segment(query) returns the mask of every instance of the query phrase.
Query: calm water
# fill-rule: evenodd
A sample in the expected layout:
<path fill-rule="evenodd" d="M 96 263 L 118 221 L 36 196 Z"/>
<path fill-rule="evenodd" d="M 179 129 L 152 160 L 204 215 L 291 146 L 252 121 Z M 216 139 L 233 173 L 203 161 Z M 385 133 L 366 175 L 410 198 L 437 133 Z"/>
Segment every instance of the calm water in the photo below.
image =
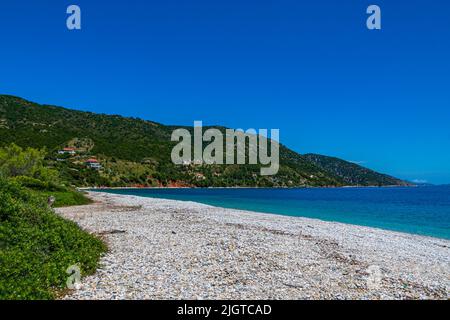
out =
<path fill-rule="evenodd" d="M 450 239 L 450 186 L 443 187 L 389 188 L 323 188 L 315 189 L 131 189 L 101 190 L 112 193 L 181 200 L 188 200 L 216 206 L 248 210 L 292 216 L 300 216 L 380 228 Z"/>

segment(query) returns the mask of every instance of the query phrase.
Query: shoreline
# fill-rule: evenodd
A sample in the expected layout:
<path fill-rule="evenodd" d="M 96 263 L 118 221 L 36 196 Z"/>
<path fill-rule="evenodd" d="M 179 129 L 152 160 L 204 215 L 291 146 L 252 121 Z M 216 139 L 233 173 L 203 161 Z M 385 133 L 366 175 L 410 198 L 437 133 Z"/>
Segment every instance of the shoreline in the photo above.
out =
<path fill-rule="evenodd" d="M 128 187 L 77 187 L 78 190 L 86 191 L 95 190 L 112 190 L 116 190 L 125 189 L 123 190 L 132 189 L 329 189 L 352 188 L 411 188 L 422 187 L 418 185 L 396 185 L 374 186 L 357 186 L 349 185 L 347 186 L 320 186 L 288 187 L 248 187 L 244 186 L 222 187 L 197 187 L 193 186 L 181 187 Z"/>
<path fill-rule="evenodd" d="M 59 214 L 76 222 L 84 229 L 103 236 L 110 248 L 110 252 L 102 259 L 101 267 L 96 274 L 83 280 L 82 289 L 69 294 L 66 299 L 313 299 L 448 299 L 450 283 L 450 240 L 309 218 L 293 217 L 216 207 L 193 202 L 102 193 L 97 191 L 88 193 L 95 201 L 93 205 L 57 209 Z M 368 287 L 371 265 L 383 275 L 375 289 Z"/>
<path fill-rule="evenodd" d="M 443 237 L 421 233 L 417 233 L 368 225 L 366 224 L 359 224 L 350 222 L 346 222 L 334 220 L 328 220 L 319 218 L 293 215 L 281 213 L 265 211 L 259 211 L 228 207 L 223 207 L 219 205 L 207 204 L 198 201 L 190 200 L 172 199 L 161 197 L 148 197 L 137 195 L 129 195 L 138 197 L 149 198 L 163 199 L 186 202 L 191 202 L 211 206 L 222 209 L 234 210 L 248 212 L 252 212 L 256 214 L 262 214 L 280 216 L 286 216 L 296 218 L 303 218 L 317 220 L 325 222 L 330 222 L 341 223 L 346 225 L 367 227 L 387 231 L 410 235 L 414 235 L 437 239 L 441 239 L 450 241 L 450 238 Z M 178 187 L 157 187 L 147 188 L 125 187 L 112 187 L 110 188 L 91 188 L 79 189 L 80 191 L 89 192 L 110 193 L 107 191 L 110 190 L 160 190 L 183 189 L 265 189 L 269 190 L 275 188 L 264 188 L 242 187 L 216 187 L 200 188 Z M 377 187 L 358 187 L 352 186 L 350 187 L 336 187 L 337 189 L 342 188 L 379 188 Z M 303 188 L 277 188 L 280 189 L 305 189 Z M 109 194 L 118 195 L 122 195 L 126 196 L 128 194 L 121 194 L 111 193 Z M 392 188 L 398 188 L 402 186 L 395 186 Z M 415 188 L 420 186 L 411 186 Z M 386 189 L 391 187 L 382 187 Z M 409 188 L 407 185 L 405 188 Z"/>

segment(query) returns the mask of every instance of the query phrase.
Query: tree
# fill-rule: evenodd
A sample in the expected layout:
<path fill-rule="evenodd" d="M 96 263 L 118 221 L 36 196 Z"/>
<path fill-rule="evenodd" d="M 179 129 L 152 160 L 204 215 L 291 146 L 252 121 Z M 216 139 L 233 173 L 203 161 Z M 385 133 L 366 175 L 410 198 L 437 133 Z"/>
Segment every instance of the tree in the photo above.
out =
<path fill-rule="evenodd" d="M 14 144 L 8 146 L 0 149 L 0 176 L 6 178 L 25 176 L 36 178 L 46 181 L 51 181 L 57 179 L 58 173 L 44 166 L 45 150 L 41 150 L 30 148 L 24 149 Z"/>

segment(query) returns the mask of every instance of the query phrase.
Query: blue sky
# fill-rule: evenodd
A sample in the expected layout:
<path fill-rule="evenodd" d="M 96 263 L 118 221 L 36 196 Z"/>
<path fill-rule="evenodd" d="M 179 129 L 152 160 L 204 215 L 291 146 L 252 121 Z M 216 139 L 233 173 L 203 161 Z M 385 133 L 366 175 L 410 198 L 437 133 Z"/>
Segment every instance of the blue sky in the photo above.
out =
<path fill-rule="evenodd" d="M 442 0 L 378 1 L 349 0 L 345 1 L 228 0 L 152 1 L 87 1 L 83 0 L 63 1 L 40 0 L 36 1 L 3 1 L 0 5 L 0 93 L 17 95 L 40 103 L 55 104 L 77 109 L 134 116 L 167 124 L 192 124 L 194 120 L 203 120 L 204 124 L 219 124 L 234 128 L 280 128 L 280 142 L 301 153 L 313 152 L 340 157 L 402 178 L 450 184 L 450 2 Z M 80 5 L 82 12 L 82 31 L 69 31 L 66 27 L 66 7 L 71 4 Z M 366 8 L 371 4 L 380 5 L 382 12 L 382 31 L 369 31 L 366 27 Z"/>

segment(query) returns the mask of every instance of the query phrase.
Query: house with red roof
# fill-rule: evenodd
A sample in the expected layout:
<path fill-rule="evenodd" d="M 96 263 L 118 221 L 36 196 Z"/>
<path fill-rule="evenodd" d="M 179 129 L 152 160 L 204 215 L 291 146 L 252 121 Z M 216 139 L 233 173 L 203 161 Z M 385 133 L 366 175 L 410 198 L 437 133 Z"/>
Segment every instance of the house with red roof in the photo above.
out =
<path fill-rule="evenodd" d="M 88 167 L 95 169 L 101 169 L 102 167 L 98 160 L 94 158 L 91 158 L 85 161 L 85 162 Z"/>

